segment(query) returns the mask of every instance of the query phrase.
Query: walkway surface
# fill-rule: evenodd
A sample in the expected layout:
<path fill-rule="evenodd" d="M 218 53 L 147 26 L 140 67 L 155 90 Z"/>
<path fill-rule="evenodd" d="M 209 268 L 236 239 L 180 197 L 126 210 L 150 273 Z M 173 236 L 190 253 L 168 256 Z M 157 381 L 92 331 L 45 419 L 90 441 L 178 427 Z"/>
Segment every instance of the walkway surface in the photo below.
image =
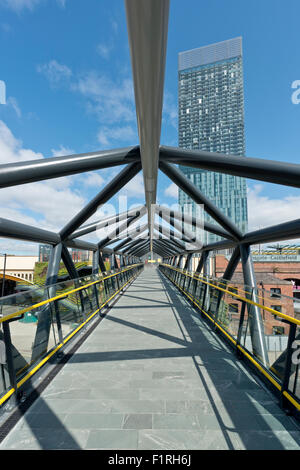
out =
<path fill-rule="evenodd" d="M 164 276 L 154 267 L 147 267 L 126 292 L 19 421 L 1 444 L 0 449 L 214 449 L 300 449 L 300 433 L 293 420 L 283 413 L 270 393 L 261 386 L 206 324 Z"/>

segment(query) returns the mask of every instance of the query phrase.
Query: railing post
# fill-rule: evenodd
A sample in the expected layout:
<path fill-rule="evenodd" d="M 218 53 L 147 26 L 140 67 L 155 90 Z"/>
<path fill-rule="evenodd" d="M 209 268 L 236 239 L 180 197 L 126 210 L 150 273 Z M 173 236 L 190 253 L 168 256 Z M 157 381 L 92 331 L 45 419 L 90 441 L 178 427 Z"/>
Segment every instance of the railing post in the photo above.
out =
<path fill-rule="evenodd" d="M 5 344 L 6 354 L 6 360 L 7 364 L 10 383 L 11 387 L 15 390 L 14 400 L 16 404 L 17 400 L 17 384 L 13 357 L 12 350 L 12 346 L 10 330 L 9 321 L 7 321 L 3 323 L 3 335 Z"/>
<path fill-rule="evenodd" d="M 99 256 L 98 249 L 97 251 L 93 252 L 92 271 L 93 277 L 97 276 L 98 278 L 99 272 Z M 99 303 L 98 292 L 98 283 L 96 286 L 96 283 L 93 287 L 94 294 L 97 308 L 99 309 L 100 305 Z"/>
<path fill-rule="evenodd" d="M 246 302 L 244 301 L 242 301 L 241 313 L 240 314 L 239 324 L 237 337 L 236 348 L 237 355 L 239 355 L 239 351 L 238 346 L 241 345 L 242 335 L 244 322 L 246 306 Z"/>
<path fill-rule="evenodd" d="M 207 283 L 208 281 L 209 283 L 209 256 L 210 252 L 208 251 L 204 253 L 203 254 L 203 275 L 205 278 Z M 204 293 L 202 304 L 202 308 L 205 312 L 208 307 L 209 297 L 210 290 L 208 285 L 206 283 Z"/>
<path fill-rule="evenodd" d="M 59 308 L 58 302 L 56 299 L 53 303 L 54 305 L 54 309 L 56 321 L 58 334 L 59 342 L 62 343 L 63 341 L 62 327 L 61 322 Z M 48 296 L 50 299 L 49 293 L 48 291 Z M 50 303 L 50 305 L 52 309 L 52 305 Z"/>
<path fill-rule="evenodd" d="M 289 335 L 288 339 L 286 359 L 285 364 L 284 375 L 282 383 L 281 392 L 280 403 L 282 408 L 284 408 L 285 401 L 284 392 L 288 390 L 289 388 L 289 383 L 291 372 L 292 366 L 293 344 L 295 340 L 297 328 L 297 325 L 293 323 L 286 322 L 285 320 L 281 320 L 285 323 L 289 323 L 290 327 Z"/>

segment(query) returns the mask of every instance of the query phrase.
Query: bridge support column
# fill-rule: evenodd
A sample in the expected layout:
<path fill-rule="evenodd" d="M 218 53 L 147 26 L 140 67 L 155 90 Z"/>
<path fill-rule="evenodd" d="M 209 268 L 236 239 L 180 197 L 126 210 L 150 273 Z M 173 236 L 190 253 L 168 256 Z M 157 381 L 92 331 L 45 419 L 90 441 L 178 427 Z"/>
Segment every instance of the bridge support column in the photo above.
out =
<path fill-rule="evenodd" d="M 93 252 L 92 269 L 92 273 L 93 275 L 97 275 L 99 271 L 99 250 Z"/>
<path fill-rule="evenodd" d="M 98 261 L 100 269 L 102 273 L 107 271 L 106 270 L 106 269 L 103 259 L 101 252 L 99 250 L 97 251 L 98 255 Z"/>
<path fill-rule="evenodd" d="M 32 349 L 32 353 L 31 362 L 35 361 L 47 350 L 51 326 L 51 308 L 48 304 L 42 308 L 39 314 L 36 333 Z M 62 243 L 52 247 L 49 260 L 45 286 L 51 286 L 48 291 L 49 298 L 54 297 L 56 293 L 56 286 L 52 284 L 57 283 L 57 279 L 59 270 L 62 253 Z"/>
<path fill-rule="evenodd" d="M 201 257 L 198 264 L 197 268 L 196 273 L 200 274 L 202 270 L 203 267 L 204 269 L 204 271 L 207 272 L 207 262 L 209 255 L 209 251 L 204 251 L 203 253 L 202 251 Z"/>
<path fill-rule="evenodd" d="M 268 366 L 268 354 L 264 331 L 264 327 L 260 310 L 257 306 L 248 304 L 247 307 L 248 311 L 250 332 L 252 344 L 253 352 L 263 363 L 266 366 Z M 241 244 L 240 247 L 241 258 L 243 270 L 245 289 L 247 298 L 259 304 L 256 291 L 257 287 L 256 278 L 254 270 L 250 248 L 250 246 Z"/>

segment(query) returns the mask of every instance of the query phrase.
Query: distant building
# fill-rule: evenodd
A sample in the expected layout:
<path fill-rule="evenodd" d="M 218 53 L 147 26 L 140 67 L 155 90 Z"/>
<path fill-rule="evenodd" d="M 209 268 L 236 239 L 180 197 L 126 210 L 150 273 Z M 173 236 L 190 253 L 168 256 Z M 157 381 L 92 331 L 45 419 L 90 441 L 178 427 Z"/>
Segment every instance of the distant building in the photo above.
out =
<path fill-rule="evenodd" d="M 90 259 L 90 252 L 85 250 L 73 249 L 71 249 L 71 255 L 74 263 L 81 262 L 89 261 Z"/>
<path fill-rule="evenodd" d="M 6 264 L 5 273 L 8 275 L 25 280 L 33 282 L 33 275 L 35 267 L 35 263 L 39 260 L 37 256 L 21 256 L 7 255 L 6 260 Z M 0 256 L 0 274 L 3 275 L 4 267 L 4 256 Z"/>
<path fill-rule="evenodd" d="M 179 53 L 178 87 L 179 105 L 179 147 L 186 149 L 197 150 L 235 155 L 244 158 L 245 154 L 244 121 L 244 103 L 242 41 L 241 37 Z M 239 227 L 242 232 L 246 232 L 248 223 L 247 204 L 246 179 L 235 176 L 187 167 L 179 166 L 185 175 L 226 215 Z M 190 197 L 179 189 L 179 204 L 184 211 L 200 218 L 199 209 Z M 211 233 L 199 231 L 203 244 L 217 242 L 221 238 Z M 214 222 L 212 218 L 205 213 L 205 221 Z"/>
<path fill-rule="evenodd" d="M 81 262 L 90 261 L 91 257 L 89 251 L 72 248 L 70 251 L 72 259 L 74 263 Z M 51 246 L 49 245 L 39 245 L 39 261 L 42 262 L 48 262 L 49 260 L 50 255 L 51 251 Z"/>
<path fill-rule="evenodd" d="M 299 317 L 300 311 L 297 293 L 300 293 L 300 262 L 300 256 L 295 255 L 292 260 L 286 255 L 271 255 L 253 256 L 254 267 L 259 295 L 259 303 L 285 314 L 294 317 Z M 289 326 L 281 322 L 277 321 L 273 314 L 263 311 L 263 316 L 266 334 L 271 335 L 288 334 Z M 214 277 L 221 278 L 224 273 L 230 257 L 218 254 L 214 259 Z M 239 263 L 231 280 L 229 285 L 242 290 L 244 282 L 241 263 Z M 231 298 L 229 302 L 232 315 L 240 310 L 240 303 Z"/>
<path fill-rule="evenodd" d="M 51 251 L 51 247 L 50 245 L 46 245 L 42 244 L 44 245 L 39 245 L 39 254 L 38 258 L 39 262 L 48 262 L 49 260 L 50 255 Z"/>

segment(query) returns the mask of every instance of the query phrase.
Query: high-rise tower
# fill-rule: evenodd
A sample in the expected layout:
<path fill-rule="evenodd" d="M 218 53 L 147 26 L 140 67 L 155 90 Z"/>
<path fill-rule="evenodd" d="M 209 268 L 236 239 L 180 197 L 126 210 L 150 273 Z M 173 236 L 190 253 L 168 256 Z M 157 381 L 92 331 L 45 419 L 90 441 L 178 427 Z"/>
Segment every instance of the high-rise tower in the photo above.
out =
<path fill-rule="evenodd" d="M 185 52 L 179 53 L 179 70 L 178 74 L 179 98 L 179 147 L 187 149 L 196 149 L 211 152 L 219 152 L 244 157 L 245 153 L 244 122 L 244 100 L 242 42 L 240 37 Z M 246 182 L 244 178 L 181 166 L 180 168 L 191 181 L 225 214 L 245 233 L 248 221 Z M 197 216 L 197 210 L 193 201 L 180 190 L 179 195 L 179 205 Z M 203 238 L 203 243 L 212 243 L 219 240 L 218 236 L 208 233 Z M 214 222 L 209 216 L 205 215 L 205 220 Z"/>

